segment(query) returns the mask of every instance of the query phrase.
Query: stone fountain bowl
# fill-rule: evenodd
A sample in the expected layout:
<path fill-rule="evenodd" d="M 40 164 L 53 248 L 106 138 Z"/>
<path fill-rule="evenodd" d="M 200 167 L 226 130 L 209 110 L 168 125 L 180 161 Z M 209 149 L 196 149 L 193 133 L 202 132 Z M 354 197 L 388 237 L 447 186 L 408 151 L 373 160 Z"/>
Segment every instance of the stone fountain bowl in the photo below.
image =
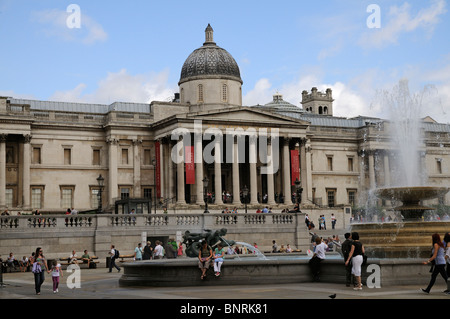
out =
<path fill-rule="evenodd" d="M 380 188 L 375 190 L 375 195 L 380 198 L 387 200 L 398 200 L 402 201 L 404 205 L 410 203 L 417 203 L 421 200 L 433 199 L 446 194 L 450 189 L 450 188 L 446 187 L 420 186 L 416 186 L 414 187 L 392 187 Z"/>
<path fill-rule="evenodd" d="M 397 200 L 401 201 L 403 205 L 395 208 L 395 210 L 400 211 L 405 220 L 420 220 L 426 210 L 433 210 L 433 208 L 420 205 L 419 202 L 422 200 L 433 199 L 444 195 L 449 191 L 448 187 L 419 186 L 418 186 L 414 187 L 394 187 L 380 188 L 375 190 L 374 193 L 377 197 L 387 200 Z"/>

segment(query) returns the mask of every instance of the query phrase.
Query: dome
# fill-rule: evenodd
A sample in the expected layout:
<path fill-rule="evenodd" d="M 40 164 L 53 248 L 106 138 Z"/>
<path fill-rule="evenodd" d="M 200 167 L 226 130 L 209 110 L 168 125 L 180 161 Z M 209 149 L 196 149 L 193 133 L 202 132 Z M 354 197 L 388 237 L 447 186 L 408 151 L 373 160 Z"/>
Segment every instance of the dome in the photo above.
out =
<path fill-rule="evenodd" d="M 185 61 L 182 68 L 179 84 L 191 80 L 202 78 L 219 78 L 235 80 L 241 82 L 240 71 L 238 65 L 232 56 L 224 49 L 216 45 L 216 44 L 213 40 L 213 30 L 209 24 L 205 31 L 205 42 L 203 46 L 193 51 Z"/>

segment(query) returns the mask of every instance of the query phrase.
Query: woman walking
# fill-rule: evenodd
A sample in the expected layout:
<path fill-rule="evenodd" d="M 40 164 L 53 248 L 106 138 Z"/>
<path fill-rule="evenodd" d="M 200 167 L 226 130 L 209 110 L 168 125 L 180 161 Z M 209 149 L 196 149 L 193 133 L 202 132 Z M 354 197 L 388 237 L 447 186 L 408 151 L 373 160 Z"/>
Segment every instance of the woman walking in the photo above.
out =
<path fill-rule="evenodd" d="M 32 272 L 34 273 L 35 285 L 35 290 L 37 295 L 40 295 L 40 290 L 42 285 L 45 280 L 44 272 L 44 268 L 49 274 L 49 268 L 48 270 L 47 262 L 43 254 L 43 251 L 41 247 L 36 248 L 35 258 L 33 264 Z"/>
<path fill-rule="evenodd" d="M 346 267 L 351 261 L 352 265 L 352 274 L 354 275 L 357 282 L 357 286 L 353 290 L 362 290 L 361 275 L 361 268 L 363 261 L 363 255 L 365 252 L 364 246 L 359 240 L 359 235 L 356 231 L 351 234 L 352 241 L 353 239 L 351 249 L 348 257 L 345 263 Z"/>
<path fill-rule="evenodd" d="M 431 279 L 427 288 L 422 290 L 423 292 L 428 294 L 435 283 L 436 279 L 439 273 L 443 277 L 446 282 L 448 287 L 448 277 L 445 271 L 445 263 L 446 265 L 445 256 L 445 250 L 444 243 L 442 242 L 439 234 L 436 233 L 432 235 L 432 242 L 433 246 L 432 253 L 432 257 L 427 260 L 424 264 L 428 264 L 434 261 L 434 267 L 431 275 Z"/>

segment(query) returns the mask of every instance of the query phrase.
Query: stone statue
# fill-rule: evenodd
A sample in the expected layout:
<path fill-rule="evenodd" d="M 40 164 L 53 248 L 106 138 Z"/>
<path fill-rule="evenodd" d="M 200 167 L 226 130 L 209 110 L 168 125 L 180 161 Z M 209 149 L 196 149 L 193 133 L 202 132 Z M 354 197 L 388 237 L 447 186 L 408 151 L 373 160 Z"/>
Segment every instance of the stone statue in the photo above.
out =
<path fill-rule="evenodd" d="M 198 257 L 199 252 L 201 245 L 202 240 L 206 240 L 209 246 L 213 248 L 218 244 L 221 243 L 223 247 L 231 246 L 235 244 L 235 241 L 231 240 L 224 240 L 223 236 L 225 236 L 228 230 L 223 228 L 218 230 L 209 230 L 205 229 L 202 233 L 191 233 L 190 231 L 186 231 L 183 237 L 183 243 L 186 247 L 185 252 L 188 257 Z"/>

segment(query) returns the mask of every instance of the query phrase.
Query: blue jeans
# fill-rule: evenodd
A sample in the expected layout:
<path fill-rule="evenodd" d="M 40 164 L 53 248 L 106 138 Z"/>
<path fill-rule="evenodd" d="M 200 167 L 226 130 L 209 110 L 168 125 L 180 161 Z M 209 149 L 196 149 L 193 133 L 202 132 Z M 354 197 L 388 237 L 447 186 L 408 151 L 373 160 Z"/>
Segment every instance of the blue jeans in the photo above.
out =
<path fill-rule="evenodd" d="M 35 287 L 36 293 L 40 293 L 40 290 L 41 286 L 45 280 L 44 271 L 43 271 L 39 273 L 34 273 L 35 285 Z"/>

